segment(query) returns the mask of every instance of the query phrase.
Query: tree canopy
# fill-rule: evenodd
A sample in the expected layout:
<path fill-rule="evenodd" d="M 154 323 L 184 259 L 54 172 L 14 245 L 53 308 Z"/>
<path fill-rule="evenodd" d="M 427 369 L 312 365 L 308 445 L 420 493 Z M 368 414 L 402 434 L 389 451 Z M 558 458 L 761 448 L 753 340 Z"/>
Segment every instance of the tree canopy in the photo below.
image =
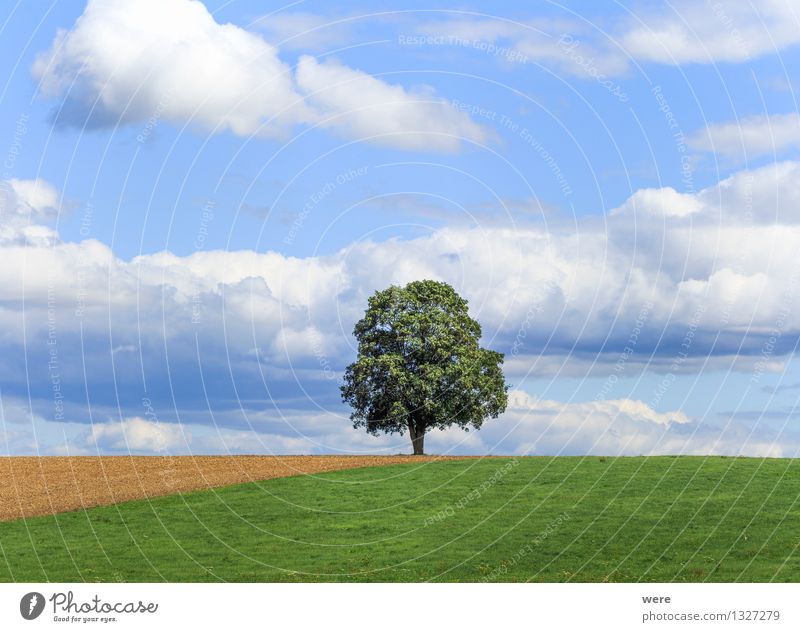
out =
<path fill-rule="evenodd" d="M 354 335 L 358 342 L 358 358 L 347 368 L 341 392 L 343 398 L 353 409 L 351 416 L 354 427 L 362 427 L 372 434 L 409 432 L 415 454 L 423 454 L 425 433 L 431 429 L 456 425 L 466 430 L 480 428 L 485 419 L 497 417 L 507 406 L 507 388 L 501 368 L 504 354 L 480 347 L 481 326 L 469 316 L 467 303 L 448 283 L 422 280 L 376 292 L 369 300 L 365 316 L 355 325 Z"/>

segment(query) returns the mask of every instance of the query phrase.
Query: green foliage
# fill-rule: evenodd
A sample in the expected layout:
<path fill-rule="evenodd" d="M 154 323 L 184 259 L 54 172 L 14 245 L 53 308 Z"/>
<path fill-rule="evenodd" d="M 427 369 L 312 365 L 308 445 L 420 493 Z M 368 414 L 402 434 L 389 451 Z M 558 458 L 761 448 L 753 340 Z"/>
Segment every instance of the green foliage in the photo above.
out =
<path fill-rule="evenodd" d="M 426 431 L 435 428 L 443 429 L 454 424 L 464 429 L 480 428 L 486 418 L 495 418 L 504 411 L 507 403 L 507 389 L 501 369 L 504 354 L 479 347 L 482 327 L 469 316 L 467 303 L 447 283 L 425 280 L 412 282 L 403 287 L 393 286 L 375 293 L 369 300 L 365 316 L 355 325 L 354 334 L 358 342 L 358 359 L 346 369 L 342 398 L 354 408 L 351 417 L 355 427 L 364 427 L 370 434 L 410 432 L 415 453 L 422 453 L 422 440 Z"/>
<path fill-rule="evenodd" d="M 494 458 L 376 467 L 271 480 L 0 524 L 0 581 L 255 582 L 294 581 L 411 581 L 746 582 L 800 582 L 797 524 L 800 520 L 800 460 L 697 457 L 596 458 L 568 457 L 525 457 L 509 468 L 512 459 Z"/>

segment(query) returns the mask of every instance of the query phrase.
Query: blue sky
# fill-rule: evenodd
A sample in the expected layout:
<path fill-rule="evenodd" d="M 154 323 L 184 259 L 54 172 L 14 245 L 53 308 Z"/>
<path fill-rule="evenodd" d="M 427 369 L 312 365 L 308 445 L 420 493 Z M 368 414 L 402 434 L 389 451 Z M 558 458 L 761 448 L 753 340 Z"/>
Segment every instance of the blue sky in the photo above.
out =
<path fill-rule="evenodd" d="M 581 2 L 488 8 L 460 3 L 348 4 L 333 11 L 327 3 L 199 2 L 191 0 L 116 1 L 0 8 L 0 149 L 3 159 L 0 240 L 3 335 L 0 340 L 1 450 L 13 454 L 407 451 L 407 437 L 368 437 L 352 429 L 338 395 L 338 379 L 354 354 L 350 332 L 372 291 L 419 278 L 446 279 L 468 298 L 488 345 L 506 354 L 506 374 L 514 394 L 508 411 L 478 432 L 451 431 L 430 437 L 431 450 L 456 453 L 581 454 L 717 453 L 794 456 L 800 446 L 800 429 L 794 409 L 800 389 L 800 369 L 794 358 L 800 324 L 795 253 L 800 243 L 797 78 L 800 11 L 790 2 L 735 3 Z"/>

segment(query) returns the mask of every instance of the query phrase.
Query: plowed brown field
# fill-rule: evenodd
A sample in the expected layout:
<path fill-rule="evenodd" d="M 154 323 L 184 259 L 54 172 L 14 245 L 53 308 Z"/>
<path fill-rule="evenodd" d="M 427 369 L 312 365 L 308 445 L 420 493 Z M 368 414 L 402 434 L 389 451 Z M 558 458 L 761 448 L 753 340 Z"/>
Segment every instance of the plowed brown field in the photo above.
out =
<path fill-rule="evenodd" d="M 0 521 L 31 517 L 132 500 L 273 478 L 371 466 L 430 461 L 456 457 L 364 456 L 191 456 L 169 457 L 131 456 L 105 457 L 0 457 Z"/>

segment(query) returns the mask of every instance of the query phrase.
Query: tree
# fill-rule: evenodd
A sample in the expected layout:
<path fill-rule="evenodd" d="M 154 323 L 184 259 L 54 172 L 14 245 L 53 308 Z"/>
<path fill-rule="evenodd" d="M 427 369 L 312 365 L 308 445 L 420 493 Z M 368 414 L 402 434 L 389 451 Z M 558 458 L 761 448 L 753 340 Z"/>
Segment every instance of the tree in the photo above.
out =
<path fill-rule="evenodd" d="M 393 286 L 375 293 L 369 300 L 365 316 L 355 325 L 354 335 L 358 343 L 358 358 L 347 368 L 341 392 L 343 400 L 353 408 L 351 419 L 355 428 L 362 427 L 375 436 L 381 432 L 404 434 L 408 430 L 415 456 L 423 454 L 425 433 L 432 428 L 444 429 L 454 424 L 466 430 L 480 428 L 485 418 L 496 418 L 507 407 L 507 389 L 501 369 L 504 354 L 479 347 L 482 327 L 468 315 L 468 304 L 449 284 L 428 280 L 412 282 L 403 287 Z"/>

